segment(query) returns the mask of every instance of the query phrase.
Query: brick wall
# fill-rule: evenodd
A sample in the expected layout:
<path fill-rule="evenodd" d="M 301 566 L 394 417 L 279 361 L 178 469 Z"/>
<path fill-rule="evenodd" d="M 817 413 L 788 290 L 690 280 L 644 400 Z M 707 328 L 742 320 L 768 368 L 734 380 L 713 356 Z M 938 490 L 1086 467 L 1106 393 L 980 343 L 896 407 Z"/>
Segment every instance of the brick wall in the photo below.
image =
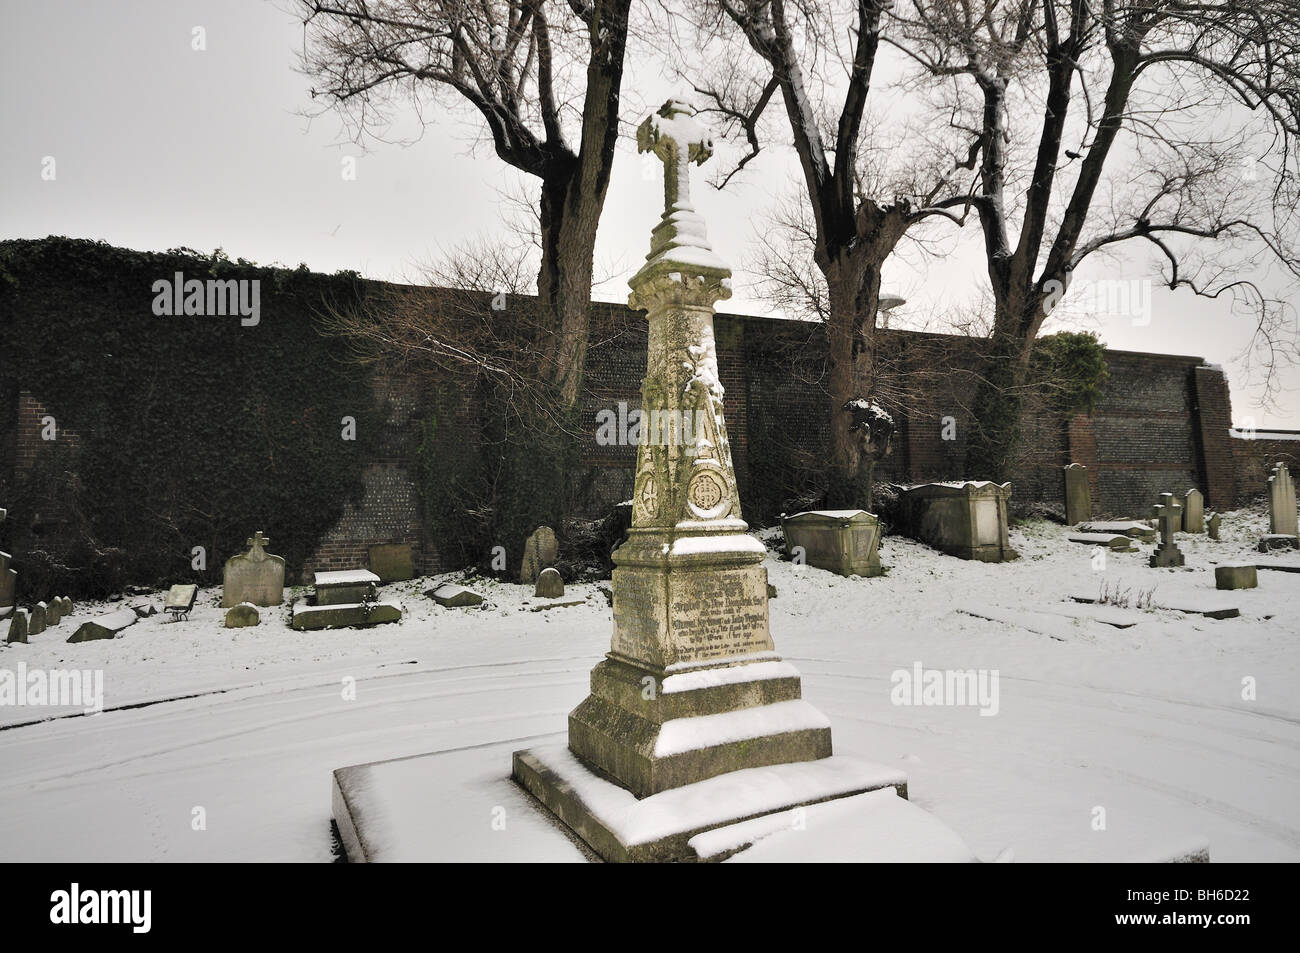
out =
<path fill-rule="evenodd" d="M 1273 432 L 1276 436 L 1270 436 L 1270 432 L 1249 433 L 1235 432 L 1229 441 L 1233 460 L 1235 505 L 1243 505 L 1266 498 L 1268 477 L 1273 466 L 1280 462 L 1285 463 L 1293 475 L 1300 474 L 1300 432 Z"/>

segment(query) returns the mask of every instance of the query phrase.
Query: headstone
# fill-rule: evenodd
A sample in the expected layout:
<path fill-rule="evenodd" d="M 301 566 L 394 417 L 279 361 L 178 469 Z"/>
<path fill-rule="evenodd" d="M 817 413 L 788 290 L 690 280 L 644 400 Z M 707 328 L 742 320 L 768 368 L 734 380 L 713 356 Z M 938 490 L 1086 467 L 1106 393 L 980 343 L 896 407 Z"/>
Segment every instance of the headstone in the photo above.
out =
<path fill-rule="evenodd" d="M 1183 532 L 1198 534 L 1205 532 L 1204 520 L 1203 495 L 1200 490 L 1193 488 L 1186 492 L 1183 503 L 1184 510 L 1182 520 Z"/>
<path fill-rule="evenodd" d="M 1161 494 L 1162 503 L 1155 507 L 1157 520 L 1159 524 L 1161 536 L 1160 544 L 1149 560 L 1149 565 L 1154 568 L 1180 567 L 1184 565 L 1184 558 L 1174 541 L 1175 530 L 1181 519 L 1181 506 L 1175 502 L 1172 493 Z"/>
<path fill-rule="evenodd" d="M 672 100 L 638 127 L 639 150 L 655 152 L 665 163 L 665 208 L 645 263 L 631 280 L 630 308 L 648 312 L 647 370 L 642 385 L 643 420 L 657 421 L 637 445 L 633 484 L 633 514 L 627 540 L 614 552 L 612 649 L 591 673 L 591 694 L 569 715 L 568 750 L 544 746 L 514 753 L 513 777 L 605 859 L 675 860 L 692 856 L 686 839 L 648 832 L 632 852 L 579 791 L 599 791 L 600 804 L 631 802 L 698 784 L 697 791 L 726 774 L 748 768 L 755 787 L 770 790 L 762 779 L 776 764 L 787 770 L 769 809 L 789 809 L 809 800 L 795 791 L 815 788 L 820 759 L 832 759 L 830 721 L 801 698 L 800 673 L 775 655 L 769 624 L 765 548 L 743 522 L 724 415 L 713 329 L 714 303 L 730 296 L 730 269 L 708 246 L 705 224 L 690 203 L 688 170 L 711 155 L 711 140 L 689 104 Z M 711 813 L 710 826 L 732 823 L 754 812 L 725 800 Z M 526 554 L 527 568 L 539 574 L 548 562 Z M 691 438 L 671 422 L 692 421 Z M 880 778 L 881 788 L 900 783 L 895 775 Z M 843 787 L 818 799 L 847 795 Z"/>
<path fill-rule="evenodd" d="M 172 616 L 173 621 L 183 618 L 187 618 L 196 601 L 198 588 L 196 584 L 178 584 L 170 587 L 164 603 L 164 611 Z"/>
<path fill-rule="evenodd" d="M 1172 493 L 1161 493 L 1160 498 L 1161 502 L 1153 506 L 1151 512 L 1151 518 L 1154 526 L 1159 527 L 1160 514 L 1157 509 L 1158 506 L 1163 505 L 1166 498 L 1173 499 L 1174 497 Z M 1183 511 L 1180 503 L 1173 528 L 1175 532 L 1181 532 L 1183 529 Z"/>
<path fill-rule="evenodd" d="M 56 598 L 52 598 L 46 604 L 46 629 L 56 627 L 62 618 L 62 606 L 60 601 Z"/>
<path fill-rule="evenodd" d="M 125 608 L 96 618 L 82 624 L 67 641 L 71 643 L 114 638 L 123 630 L 136 622 L 139 616 L 130 608 Z"/>
<path fill-rule="evenodd" d="M 1277 463 L 1267 481 L 1270 512 L 1270 535 L 1297 536 L 1297 502 L 1294 484 L 1285 463 Z"/>
<path fill-rule="evenodd" d="M 540 526 L 531 534 L 526 542 L 520 574 L 520 583 L 529 584 L 535 583 L 542 570 L 554 564 L 558 556 L 558 542 L 554 532 L 549 526 Z"/>
<path fill-rule="evenodd" d="M 317 606 L 336 605 L 354 605 L 375 600 L 375 591 L 380 582 L 379 576 L 366 569 L 323 572 L 314 573 L 315 602 Z"/>
<path fill-rule="evenodd" d="M 285 563 L 282 557 L 265 552 L 265 546 L 271 542 L 259 530 L 254 536 L 246 541 L 249 548 L 247 553 L 234 556 L 226 561 L 223 574 L 222 608 L 231 608 L 245 602 L 258 606 L 269 606 L 283 604 Z"/>
<path fill-rule="evenodd" d="M 0 608 L 16 606 L 16 572 L 10 568 L 11 555 L 0 550 Z M 0 523 L 4 522 L 7 516 L 7 510 L 0 508 Z"/>
<path fill-rule="evenodd" d="M 1257 569 L 1254 564 L 1224 564 L 1215 567 L 1215 573 L 1216 589 L 1225 590 L 1256 588 L 1258 584 Z"/>
<path fill-rule="evenodd" d="M 1096 546 L 1101 546 L 1117 552 L 1132 552 L 1138 549 L 1133 544 L 1133 538 L 1123 534 L 1089 533 L 1074 533 L 1067 536 L 1068 541 Z"/>
<path fill-rule="evenodd" d="M 997 562 L 1018 558 L 1018 554 L 1010 547 L 1007 507 L 1012 488 L 1010 483 L 998 484 L 986 481 L 961 481 L 946 483 L 930 483 L 901 488 L 898 510 L 902 525 L 907 534 L 944 552 L 964 559 Z"/>
<path fill-rule="evenodd" d="M 1091 498 L 1088 471 L 1083 465 L 1073 463 L 1063 468 L 1066 521 L 1068 525 L 1074 526 L 1091 519 Z"/>
<path fill-rule="evenodd" d="M 413 547 L 411 543 L 394 543 L 370 546 L 368 551 L 369 561 L 369 569 L 378 576 L 381 583 L 409 580 L 415 577 Z"/>
<path fill-rule="evenodd" d="M 450 583 L 446 583 L 425 593 L 429 597 L 443 607 L 461 607 L 479 605 L 484 601 L 484 596 L 468 588 Z"/>
<path fill-rule="evenodd" d="M 873 577 L 882 575 L 884 571 L 878 556 L 881 528 L 876 516 L 861 510 L 825 510 L 800 512 L 781 520 L 787 554 L 793 559 L 800 555 L 806 564 L 845 576 Z"/>
<path fill-rule="evenodd" d="M 244 603 L 228 610 L 225 616 L 225 627 L 232 628 L 256 626 L 260 621 L 260 614 L 257 608 L 249 603 Z"/>
<path fill-rule="evenodd" d="M 565 591 L 563 580 L 558 570 L 548 567 L 538 575 L 534 593 L 534 597 L 551 598 L 558 598 L 563 596 Z"/>
<path fill-rule="evenodd" d="M 1206 524 L 1206 530 L 1209 538 L 1216 541 L 1220 540 L 1221 522 L 1221 515 L 1216 512 L 1210 514 Z"/>
<path fill-rule="evenodd" d="M 48 623 L 47 614 L 47 606 L 45 602 L 39 602 L 31 609 L 28 632 L 32 636 L 43 633 L 47 627 Z"/>
<path fill-rule="evenodd" d="M 9 626 L 6 642 L 11 643 L 27 643 L 29 631 L 29 614 L 27 609 L 18 608 L 13 611 Z"/>

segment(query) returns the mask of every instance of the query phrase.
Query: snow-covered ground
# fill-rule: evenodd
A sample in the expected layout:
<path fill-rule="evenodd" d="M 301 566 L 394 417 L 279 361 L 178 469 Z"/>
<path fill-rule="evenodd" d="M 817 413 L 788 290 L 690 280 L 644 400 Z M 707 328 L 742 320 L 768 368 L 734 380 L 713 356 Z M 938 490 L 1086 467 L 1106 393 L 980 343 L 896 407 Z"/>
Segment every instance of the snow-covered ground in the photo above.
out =
<path fill-rule="evenodd" d="M 1065 528 L 1033 522 L 1011 532 L 1021 560 L 993 566 L 947 557 L 908 540 L 886 537 L 881 558 L 893 569 L 883 579 L 848 579 L 769 557 L 772 632 L 778 652 L 803 673 L 804 697 L 831 718 L 835 750 L 907 771 L 912 801 L 943 820 L 984 860 L 1011 850 L 1016 860 L 1137 859 L 1165 855 L 1207 839 L 1213 860 L 1300 860 L 1300 573 L 1261 572 L 1259 589 L 1216 594 L 1211 565 L 1228 561 L 1300 561 L 1300 555 L 1262 557 L 1250 550 L 1265 528 L 1260 512 L 1225 514 L 1222 543 L 1180 534 L 1186 570 L 1147 569 L 1148 544 L 1138 554 L 1109 553 L 1105 571 L 1094 570 L 1089 546 L 1067 543 Z M 130 626 L 117 640 L 67 644 L 66 637 L 105 606 L 78 605 L 72 616 L 26 645 L 0 646 L 0 670 L 102 669 L 107 712 L 87 717 L 66 709 L 0 706 L 0 860 L 332 860 L 330 777 L 336 767 L 435 751 L 485 751 L 479 775 L 465 779 L 458 797 L 500 798 L 512 748 L 563 741 L 567 714 L 586 694 L 589 670 L 608 647 L 612 612 L 596 585 L 569 586 L 585 604 L 534 612 L 530 587 L 475 580 L 489 601 L 478 608 L 443 609 L 420 594 L 451 575 L 383 587 L 407 607 L 404 622 L 365 630 L 297 632 L 288 627 L 288 605 L 265 610 L 257 628 L 224 629 L 219 588 L 203 591 L 189 621 L 171 624 L 161 614 Z M 894 672 L 925 668 L 998 671 L 996 715 L 973 706 L 894 705 Z M 1123 629 L 1071 616 L 1070 595 L 1099 592 L 1103 582 L 1164 604 L 1206 599 L 1240 607 L 1241 618 L 1218 620 L 1166 610 L 1142 611 L 1142 623 Z M 532 822 L 524 859 L 577 857 L 564 838 L 540 838 Z"/>

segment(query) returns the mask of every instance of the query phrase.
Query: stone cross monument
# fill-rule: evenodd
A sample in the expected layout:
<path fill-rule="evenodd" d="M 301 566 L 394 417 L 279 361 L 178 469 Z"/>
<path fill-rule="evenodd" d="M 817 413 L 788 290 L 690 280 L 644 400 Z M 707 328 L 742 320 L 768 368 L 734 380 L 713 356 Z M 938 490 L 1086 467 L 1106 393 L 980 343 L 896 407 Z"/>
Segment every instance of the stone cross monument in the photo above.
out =
<path fill-rule="evenodd" d="M 689 104 L 672 99 L 638 127 L 639 149 L 658 156 L 665 165 L 665 209 L 653 233 L 647 261 L 630 281 L 630 307 L 648 312 L 648 358 L 642 389 L 642 433 L 635 464 L 632 523 L 627 540 L 613 554 L 613 635 L 609 653 L 591 672 L 591 693 L 569 716 L 568 749 L 561 755 L 538 750 L 515 752 L 514 777 L 608 859 L 677 859 L 686 842 L 618 846 L 593 809 L 576 804 L 573 793 L 602 778 L 639 800 L 743 769 L 799 769 L 808 784 L 833 763 L 829 720 L 801 698 L 799 671 L 777 658 L 770 633 L 765 549 L 743 522 L 725 421 L 714 336 L 713 304 L 730 296 L 730 268 L 710 249 L 703 220 L 689 201 L 689 167 L 710 157 L 712 140 Z M 855 789 L 906 783 L 896 771 L 883 780 L 862 776 Z"/>
<path fill-rule="evenodd" d="M 1175 542 L 1175 534 L 1181 522 L 1182 507 L 1174 501 L 1173 493 L 1162 493 L 1161 502 L 1154 507 L 1156 518 L 1159 524 L 1161 538 L 1158 547 L 1149 558 L 1149 565 L 1154 568 L 1180 567 L 1184 565 L 1184 557 Z"/>

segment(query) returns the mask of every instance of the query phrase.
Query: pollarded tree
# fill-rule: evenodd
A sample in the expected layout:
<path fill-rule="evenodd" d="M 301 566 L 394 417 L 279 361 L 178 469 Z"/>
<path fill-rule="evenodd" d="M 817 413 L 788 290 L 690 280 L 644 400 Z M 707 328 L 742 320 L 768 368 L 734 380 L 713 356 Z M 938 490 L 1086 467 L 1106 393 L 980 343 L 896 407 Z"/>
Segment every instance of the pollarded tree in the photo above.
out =
<path fill-rule="evenodd" d="M 631 0 L 297 0 L 307 32 L 301 67 L 317 81 L 312 94 L 338 107 L 359 137 L 385 127 L 395 106 L 410 104 L 421 110 L 431 100 L 463 104 L 476 111 L 498 157 L 508 165 L 540 180 L 539 216 L 541 255 L 537 294 L 553 325 L 542 357 L 542 377 L 551 384 L 559 408 L 570 411 L 578 402 L 585 364 L 595 242 L 614 158 Z"/>
<path fill-rule="evenodd" d="M 1085 259 L 1129 242 L 1144 242 L 1162 263 L 1162 283 L 1210 297 L 1229 296 L 1256 314 L 1255 343 L 1263 346 L 1270 367 L 1295 340 L 1294 310 L 1255 281 L 1259 257 L 1274 262 L 1286 282 L 1300 277 L 1300 259 L 1292 243 L 1297 223 L 1297 137 L 1300 133 L 1300 10 L 1292 0 L 957 0 L 911 0 L 897 11 L 897 46 L 917 61 L 980 133 L 979 193 L 973 201 L 979 214 L 994 305 L 993 327 L 968 458 L 969 475 L 1003 478 L 1013 458 L 1033 342 Z"/>
<path fill-rule="evenodd" d="M 869 504 L 871 456 L 880 442 L 865 440 L 859 426 L 864 407 L 870 409 L 876 393 L 872 359 L 883 264 L 911 228 L 940 216 L 961 224 L 971 183 L 959 174 L 973 168 L 972 132 L 958 128 L 908 129 L 905 122 L 892 120 L 885 131 L 866 119 L 889 0 L 862 0 L 829 4 L 822 0 L 706 0 L 698 17 L 707 54 L 686 67 L 707 110 L 720 114 L 744 134 L 751 147 L 740 168 L 758 154 L 765 138 L 789 136 L 800 163 L 803 198 L 811 214 L 807 235 L 813 246 L 813 259 L 825 285 L 824 316 L 828 344 L 827 381 L 830 440 L 827 503 L 836 507 Z M 775 130 L 763 120 L 775 102 L 785 114 Z"/>

